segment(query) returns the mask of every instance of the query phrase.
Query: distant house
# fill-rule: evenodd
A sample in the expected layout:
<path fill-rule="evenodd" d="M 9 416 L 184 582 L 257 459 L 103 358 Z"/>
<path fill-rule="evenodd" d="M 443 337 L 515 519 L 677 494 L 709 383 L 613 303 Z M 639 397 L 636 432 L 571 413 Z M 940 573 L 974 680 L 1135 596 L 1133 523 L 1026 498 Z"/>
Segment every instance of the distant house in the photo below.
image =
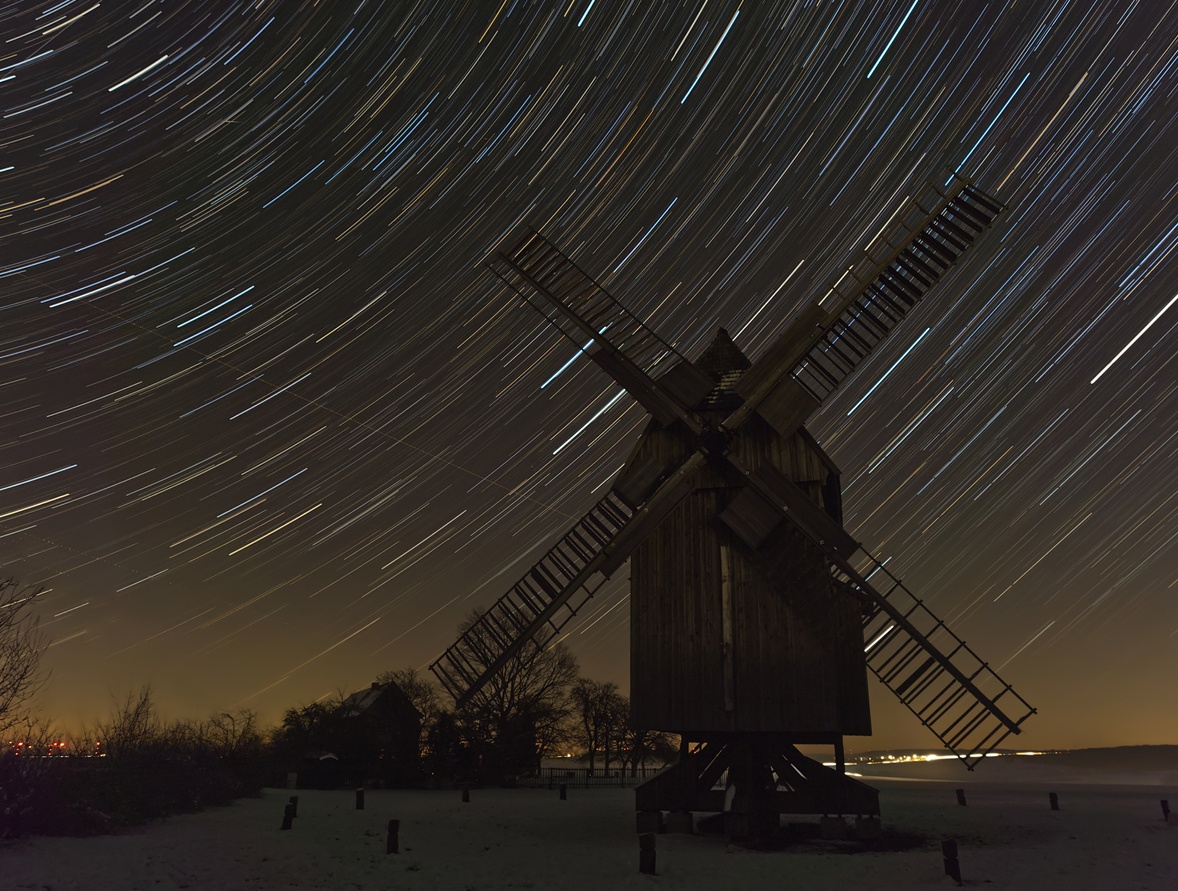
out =
<path fill-rule="evenodd" d="M 369 687 L 345 697 L 337 703 L 315 703 L 288 711 L 277 735 L 276 752 L 283 771 L 298 773 L 298 785 L 303 788 L 334 788 L 364 784 L 387 786 L 410 786 L 419 783 L 422 775 L 419 752 L 422 717 L 401 688 L 394 683 L 374 683 Z"/>
<path fill-rule="evenodd" d="M 383 683 L 374 682 L 368 688 L 344 697 L 338 709 L 338 752 L 344 777 L 351 782 L 398 786 L 414 785 L 419 779 L 421 770 L 419 746 L 422 716 L 401 688 L 393 682 Z"/>

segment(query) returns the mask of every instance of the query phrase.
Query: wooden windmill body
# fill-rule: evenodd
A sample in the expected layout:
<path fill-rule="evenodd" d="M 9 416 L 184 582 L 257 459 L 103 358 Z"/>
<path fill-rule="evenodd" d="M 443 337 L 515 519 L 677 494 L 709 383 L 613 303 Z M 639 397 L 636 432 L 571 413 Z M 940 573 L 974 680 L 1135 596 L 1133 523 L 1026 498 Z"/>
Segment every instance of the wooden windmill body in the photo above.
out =
<path fill-rule="evenodd" d="M 524 647 L 547 647 L 609 577 L 631 562 L 631 707 L 635 727 L 679 732 L 685 743 L 679 761 L 636 790 L 638 812 L 657 821 L 663 811 L 721 812 L 733 835 L 762 832 L 785 813 L 878 815 L 876 791 L 844 774 L 842 736 L 870 734 L 866 673 L 872 671 L 970 769 L 1035 712 L 895 577 L 843 529 L 839 472 L 803 423 L 940 279 L 1002 209 L 995 201 L 956 176 L 947 188 L 930 186 L 897 213 L 876 242 L 823 299 L 797 317 L 753 363 L 722 330 L 694 362 L 679 354 L 540 234 L 532 231 L 490 262 L 491 269 L 579 346 L 651 413 L 651 420 L 612 486 L 430 669 L 461 706 Z M 830 743 L 838 766 L 832 770 L 800 754 L 798 744 Z"/>
<path fill-rule="evenodd" d="M 862 644 L 862 604 L 850 593 L 836 589 L 820 549 L 786 526 L 772 532 L 754 549 L 719 518 L 745 483 L 727 462 L 706 465 L 695 477 L 693 489 L 631 554 L 631 701 L 634 722 L 643 727 L 670 730 L 696 738 L 715 732 L 767 732 L 817 736 L 870 734 L 866 668 Z M 841 521 L 838 471 L 804 428 L 786 438 L 758 419 L 751 419 L 735 448 L 743 463 L 767 463 L 796 484 L 837 523 Z M 724 383 L 750 364 L 723 330 L 695 365 L 716 381 L 716 388 L 695 408 L 700 414 L 730 411 L 737 397 Z M 651 421 L 615 485 L 625 489 L 628 470 L 654 462 L 665 466 L 681 462 L 686 445 L 673 431 Z M 780 564 L 772 575 L 765 570 L 770 562 Z"/>
<path fill-rule="evenodd" d="M 797 744 L 833 744 L 840 762 L 843 736 L 871 734 L 861 599 L 834 583 L 822 550 L 790 525 L 741 509 L 745 479 L 727 460 L 707 463 L 694 477 L 692 489 L 634 550 L 630 557 L 631 719 L 636 727 L 671 731 L 703 747 L 637 792 L 640 814 L 722 810 L 724 793 L 712 788 L 711 775 L 720 770 L 742 795 L 729 803 L 728 830 L 742 835 L 772 824 L 779 813 L 852 811 L 858 816 L 878 815 L 878 798 L 868 786 L 846 779 L 800 754 Z M 741 465 L 772 468 L 836 523 L 842 523 L 839 469 L 804 427 L 785 437 L 755 415 L 732 443 L 733 456 Z M 751 364 L 723 329 L 693 365 L 714 381 L 716 387 L 693 407 L 698 416 L 719 422 L 742 402 L 732 386 Z M 652 466 L 675 466 L 684 460 L 687 447 L 678 433 L 652 419 L 614 484 L 623 494 Z M 792 775 L 789 792 L 777 792 L 775 764 Z"/>

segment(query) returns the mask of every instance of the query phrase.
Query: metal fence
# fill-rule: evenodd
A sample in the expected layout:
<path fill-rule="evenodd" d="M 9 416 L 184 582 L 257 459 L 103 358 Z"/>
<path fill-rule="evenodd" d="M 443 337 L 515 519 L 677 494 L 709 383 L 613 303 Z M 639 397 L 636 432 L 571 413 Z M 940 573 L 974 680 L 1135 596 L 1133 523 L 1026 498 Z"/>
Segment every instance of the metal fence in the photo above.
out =
<path fill-rule="evenodd" d="M 592 770 L 586 767 L 541 767 L 538 774 L 519 778 L 519 785 L 534 788 L 555 788 L 563 785 L 576 788 L 617 787 L 634 787 L 658 773 L 663 767 L 641 767 L 636 770 L 629 767 L 596 768 Z"/>

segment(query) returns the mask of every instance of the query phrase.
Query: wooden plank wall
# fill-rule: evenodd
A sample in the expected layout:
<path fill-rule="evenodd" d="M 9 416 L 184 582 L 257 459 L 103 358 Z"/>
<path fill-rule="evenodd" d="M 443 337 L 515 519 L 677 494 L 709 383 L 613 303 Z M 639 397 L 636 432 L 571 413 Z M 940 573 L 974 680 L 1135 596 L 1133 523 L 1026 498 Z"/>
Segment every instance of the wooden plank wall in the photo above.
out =
<path fill-rule="evenodd" d="M 754 731 L 861 734 L 871 732 L 859 606 L 849 595 L 834 590 L 820 551 L 786 525 L 779 527 L 755 556 L 715 517 L 741 484 L 729 471 L 708 466 L 697 478 L 698 488 L 668 516 L 631 557 L 631 699 L 635 720 L 641 726 L 678 731 Z M 770 461 L 820 503 L 833 466 L 812 440 L 799 434 L 785 440 L 754 416 L 742 429 L 734 448 L 748 466 Z M 725 711 L 723 672 L 723 631 L 720 548 L 730 547 L 730 558 L 735 708 Z M 648 429 L 633 455 L 669 460 L 684 448 L 675 436 L 656 425 Z M 766 559 L 797 581 L 787 585 L 770 583 L 763 573 Z"/>

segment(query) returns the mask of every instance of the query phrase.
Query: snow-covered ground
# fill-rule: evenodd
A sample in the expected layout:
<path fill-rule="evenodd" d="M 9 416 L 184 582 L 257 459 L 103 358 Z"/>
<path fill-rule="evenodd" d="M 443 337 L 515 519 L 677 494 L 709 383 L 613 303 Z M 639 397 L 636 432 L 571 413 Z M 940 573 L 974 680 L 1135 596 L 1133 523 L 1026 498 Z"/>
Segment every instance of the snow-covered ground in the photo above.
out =
<path fill-rule="evenodd" d="M 965 886 L 1004 889 L 1123 891 L 1178 888 L 1178 826 L 1163 822 L 1160 799 L 1178 806 L 1178 785 L 1136 785 L 1048 780 L 1009 776 L 1032 769 L 1023 764 L 985 774 L 949 773 L 949 783 L 922 778 L 920 764 L 896 768 L 897 779 L 870 778 L 880 791 L 885 830 L 920 835 L 926 840 L 916 849 L 875 853 L 843 853 L 838 843 L 812 841 L 792 850 L 762 853 L 731 845 L 716 836 L 659 835 L 657 839 L 657 876 L 639 874 L 632 789 L 568 790 L 568 801 L 546 789 L 474 789 L 466 805 L 457 791 L 367 791 L 365 810 L 356 811 L 353 792 L 299 791 L 299 814 L 291 831 L 279 829 L 289 790 L 266 790 L 263 798 L 168 820 L 119 835 L 90 838 L 35 838 L 0 847 L 0 887 L 7 889 L 174 889 L 559 889 L 605 891 L 632 889 L 863 889 L 867 891 L 957 887 L 944 873 L 939 840 L 957 838 Z M 386 826 L 390 818 L 400 819 L 400 854 L 385 855 Z M 958 806 L 953 787 L 965 786 L 968 806 Z M 1059 793 L 1060 811 L 1049 809 L 1048 791 Z"/>

